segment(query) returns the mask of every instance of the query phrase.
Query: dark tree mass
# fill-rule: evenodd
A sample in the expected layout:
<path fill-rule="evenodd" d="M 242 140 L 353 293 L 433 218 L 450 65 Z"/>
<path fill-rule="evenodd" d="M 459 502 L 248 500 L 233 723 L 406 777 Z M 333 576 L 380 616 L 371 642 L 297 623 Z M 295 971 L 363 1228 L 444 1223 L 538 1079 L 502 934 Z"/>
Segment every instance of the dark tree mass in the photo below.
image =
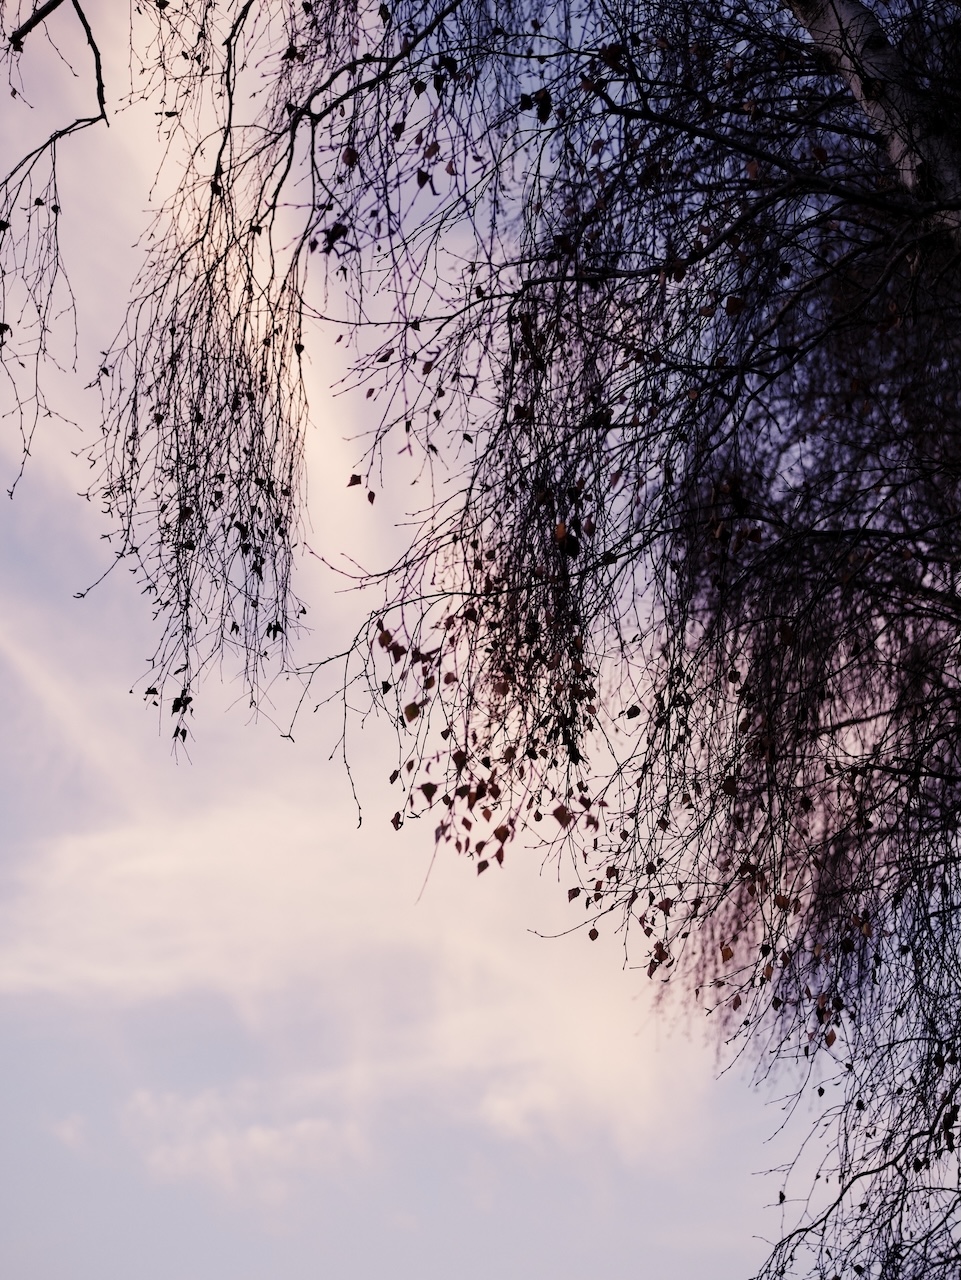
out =
<path fill-rule="evenodd" d="M 368 580 L 378 602 L 343 661 L 349 704 L 383 710 L 399 730 L 396 825 L 429 810 L 439 843 L 487 868 L 518 838 L 563 859 L 574 927 L 621 932 L 627 958 L 657 981 L 679 974 L 728 1036 L 818 1107 L 819 1172 L 786 1176 L 783 1233 L 761 1275 L 943 1280 L 959 1275 L 961 1051 L 961 599 L 961 6 L 941 0 L 440 0 L 191 3 L 156 0 L 132 11 L 133 96 L 150 100 L 184 173 L 158 220 L 121 332 L 97 374 L 105 405 L 95 487 L 118 529 L 119 558 L 136 566 L 163 626 L 151 696 L 164 697 L 184 738 L 199 672 L 226 647 L 243 660 L 254 696 L 271 662 L 313 678 L 291 647 L 302 610 L 290 587 L 307 410 L 301 371 L 320 330 L 346 334 L 371 433 L 350 484 L 372 502 L 394 444 L 419 456 L 435 490 L 393 568 Z M 107 13 L 59 1 L 7 4 L 2 12 L 12 85 L 44 30 L 75 30 L 97 108 L 21 159 L 0 188 L 1 354 L 29 441 L 60 270 L 56 157 L 69 132 L 103 123 L 111 101 L 98 52 Z"/>

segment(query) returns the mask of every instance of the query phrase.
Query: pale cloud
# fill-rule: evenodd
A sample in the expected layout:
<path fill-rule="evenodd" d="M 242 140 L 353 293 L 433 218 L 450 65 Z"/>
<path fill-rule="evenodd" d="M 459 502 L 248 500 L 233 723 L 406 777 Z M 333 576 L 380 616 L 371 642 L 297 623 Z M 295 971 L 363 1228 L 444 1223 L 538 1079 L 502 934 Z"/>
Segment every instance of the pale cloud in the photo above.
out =
<path fill-rule="evenodd" d="M 642 979 L 618 972 L 614 944 L 593 946 L 582 936 L 551 941 L 532 936 L 524 926 L 562 895 L 517 853 L 513 867 L 478 880 L 453 856 L 440 858 L 421 904 L 414 904 L 425 855 L 410 839 L 387 851 L 350 830 L 349 813 L 277 805 L 261 794 L 242 806 L 196 812 L 179 820 L 151 815 L 117 830 L 54 840 L 26 866 L 0 911 L 0 992 L 99 1008 L 136 1009 L 203 991 L 227 1000 L 251 1039 L 274 1050 L 274 1059 L 257 1078 L 225 1081 L 196 1092 L 136 1088 L 122 1106 L 126 1131 L 154 1177 L 200 1182 L 226 1195 L 281 1201 L 295 1174 L 362 1157 L 373 1148 L 390 1112 L 424 1109 L 505 1139 L 571 1148 L 598 1141 L 631 1160 L 646 1137 L 662 1128 L 675 1098 L 703 1086 L 690 1062 L 661 1059 L 638 1032 L 649 1011 L 629 1001 Z"/>
<path fill-rule="evenodd" d="M 367 1136 L 352 1114 L 316 1114 L 316 1106 L 325 1102 L 323 1087 L 290 1091 L 271 1084 L 247 1082 L 230 1090 L 209 1090 L 190 1097 L 139 1089 L 123 1108 L 123 1124 L 151 1174 L 160 1181 L 198 1183 L 227 1196 L 256 1200 L 267 1206 L 282 1205 L 307 1173 L 331 1173 L 362 1162 L 368 1148 Z"/>
<path fill-rule="evenodd" d="M 48 1127 L 50 1132 L 61 1144 L 69 1149 L 77 1150 L 85 1146 L 88 1140 L 88 1126 L 86 1117 L 77 1113 L 73 1113 L 51 1122 Z"/>

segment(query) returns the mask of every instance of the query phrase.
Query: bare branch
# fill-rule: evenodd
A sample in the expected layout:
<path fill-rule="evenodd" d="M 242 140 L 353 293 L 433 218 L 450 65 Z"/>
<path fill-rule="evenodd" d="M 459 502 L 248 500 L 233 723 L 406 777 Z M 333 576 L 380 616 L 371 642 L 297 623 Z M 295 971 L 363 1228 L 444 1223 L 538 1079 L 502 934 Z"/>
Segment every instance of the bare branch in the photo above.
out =
<path fill-rule="evenodd" d="M 24 40 L 28 34 L 41 24 L 59 7 L 63 0 L 48 0 L 36 10 L 26 22 L 21 24 L 9 37 L 10 43 L 16 53 L 22 50 Z"/>

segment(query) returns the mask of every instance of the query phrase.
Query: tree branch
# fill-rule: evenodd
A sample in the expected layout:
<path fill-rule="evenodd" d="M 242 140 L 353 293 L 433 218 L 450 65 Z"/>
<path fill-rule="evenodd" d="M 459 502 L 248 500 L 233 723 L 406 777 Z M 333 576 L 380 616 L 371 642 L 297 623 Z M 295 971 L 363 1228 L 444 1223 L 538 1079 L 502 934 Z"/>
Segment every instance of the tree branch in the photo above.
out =
<path fill-rule="evenodd" d="M 105 91 L 101 54 L 94 37 L 92 29 L 84 11 L 77 0 L 72 0 L 73 6 L 84 31 L 88 44 L 91 48 L 94 60 L 97 97 L 101 117 L 109 125 L 106 112 Z M 51 2 L 59 4 L 61 0 L 51 0 Z"/>
<path fill-rule="evenodd" d="M 23 45 L 23 41 L 29 33 L 45 21 L 45 19 L 59 7 L 63 0 L 47 0 L 47 2 L 34 12 L 31 17 L 11 34 L 10 43 L 16 52 L 21 52 Z"/>

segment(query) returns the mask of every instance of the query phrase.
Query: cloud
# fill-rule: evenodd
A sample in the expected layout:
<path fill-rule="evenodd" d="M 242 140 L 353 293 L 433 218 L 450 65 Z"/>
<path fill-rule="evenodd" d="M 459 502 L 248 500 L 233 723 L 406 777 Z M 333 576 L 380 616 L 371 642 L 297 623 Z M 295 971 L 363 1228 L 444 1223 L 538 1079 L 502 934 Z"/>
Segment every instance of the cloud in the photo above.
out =
<path fill-rule="evenodd" d="M 256 1200 L 271 1206 L 285 1203 L 307 1172 L 333 1173 L 361 1163 L 368 1148 L 367 1137 L 352 1114 L 318 1115 L 316 1107 L 325 1102 L 323 1087 L 278 1090 L 275 1084 L 248 1082 L 231 1090 L 208 1090 L 190 1097 L 139 1089 L 124 1106 L 124 1124 L 132 1142 L 140 1150 L 150 1173 L 160 1181 L 200 1183 L 228 1196 Z"/>
<path fill-rule="evenodd" d="M 61 1144 L 69 1149 L 76 1150 L 85 1146 L 88 1139 L 88 1127 L 86 1117 L 76 1113 L 72 1113 L 58 1120 L 52 1121 L 48 1127 L 50 1132 Z"/>
<path fill-rule="evenodd" d="M 134 1087 L 123 1106 L 125 1128 L 151 1172 L 162 1179 L 203 1181 L 224 1194 L 281 1200 L 295 1172 L 363 1158 L 393 1113 L 426 1113 L 515 1142 L 571 1147 L 602 1141 L 628 1160 L 664 1122 L 672 1097 L 699 1087 L 689 1063 L 659 1059 L 639 1032 L 646 1013 L 628 1000 L 641 979 L 617 972 L 614 946 L 593 946 L 581 937 L 549 941 L 532 936 L 526 926 L 560 895 L 519 852 L 507 871 L 478 881 L 457 858 L 440 858 L 421 905 L 414 905 L 426 852 L 411 841 L 387 850 L 351 829 L 346 805 L 296 806 L 261 793 L 231 807 L 213 807 L 181 816 L 150 814 L 113 830 L 57 838 L 21 869 L 15 890 L 0 907 L 0 993 L 149 1016 L 152 1008 L 203 992 L 228 1002 L 248 1039 L 269 1051 L 261 1074 L 238 1080 L 227 1069 L 212 1088 Z"/>

